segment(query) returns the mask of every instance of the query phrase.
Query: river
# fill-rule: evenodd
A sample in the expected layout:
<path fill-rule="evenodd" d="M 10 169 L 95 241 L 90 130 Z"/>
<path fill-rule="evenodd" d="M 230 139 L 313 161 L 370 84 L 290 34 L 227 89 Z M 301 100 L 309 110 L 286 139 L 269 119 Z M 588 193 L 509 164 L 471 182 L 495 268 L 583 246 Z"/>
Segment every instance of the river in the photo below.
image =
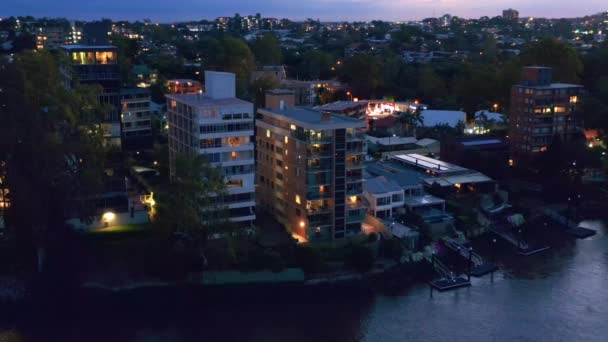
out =
<path fill-rule="evenodd" d="M 598 230 L 597 235 L 583 240 L 576 240 L 560 233 L 551 233 L 548 242 L 552 248 L 534 256 L 517 256 L 509 246 L 499 244 L 497 258 L 500 270 L 492 277 L 473 278 L 471 287 L 431 295 L 427 284 L 406 285 L 389 294 L 378 292 L 326 292 L 273 296 L 243 301 L 240 297 L 221 304 L 210 304 L 178 294 L 159 294 L 157 298 L 145 300 L 128 297 L 112 301 L 98 300 L 93 302 L 86 300 L 69 304 L 71 309 L 61 308 L 42 314 L 32 313 L 32 322 L 27 322 L 28 315 L 22 315 L 0 325 L 0 342 L 32 341 L 312 341 L 608 341 L 608 229 L 600 221 L 586 221 L 583 225 Z"/>

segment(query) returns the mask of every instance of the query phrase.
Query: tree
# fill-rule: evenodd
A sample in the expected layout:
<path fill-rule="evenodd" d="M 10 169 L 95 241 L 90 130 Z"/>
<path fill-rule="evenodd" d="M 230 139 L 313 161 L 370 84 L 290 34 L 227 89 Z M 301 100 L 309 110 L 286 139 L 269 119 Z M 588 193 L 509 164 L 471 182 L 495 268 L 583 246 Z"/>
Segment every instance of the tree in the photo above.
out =
<path fill-rule="evenodd" d="M 380 65 L 377 59 L 370 55 L 364 54 L 359 54 L 346 61 L 346 62 L 342 70 L 341 79 L 345 82 L 351 84 L 352 88 L 352 93 L 358 97 L 363 98 L 373 98 L 376 94 L 377 90 L 380 85 L 380 69 L 381 71 Z"/>
<path fill-rule="evenodd" d="M 62 86 L 58 66 L 52 55 L 43 51 L 18 54 L 14 63 L 0 63 L 0 117 L 2 121 L 0 128 L 0 159 L 6 163 L 6 183 L 10 192 L 11 205 L 6 212 L 7 225 L 14 230 L 18 245 L 27 266 L 41 271 L 46 264 L 45 254 L 51 250 L 61 250 L 61 240 L 69 230 L 64 221 L 73 213 L 86 220 L 94 214 L 94 207 L 89 199 L 101 188 L 103 179 L 102 168 L 104 156 L 103 133 L 97 124 L 102 116 L 103 108 L 97 104 L 96 94 L 100 91 L 97 87 L 82 86 L 70 91 Z"/>
<path fill-rule="evenodd" d="M 418 87 L 425 102 L 431 103 L 436 98 L 442 97 L 446 92 L 446 87 L 444 82 L 430 66 L 424 66 L 420 71 L 418 83 Z"/>
<path fill-rule="evenodd" d="M 231 233 L 231 226 L 228 220 L 227 210 L 221 203 L 221 199 L 226 193 L 225 181 L 220 168 L 211 166 L 205 157 L 198 155 L 180 155 L 175 157 L 175 174 L 169 186 L 160 193 L 157 207 L 158 213 L 157 226 L 178 237 L 181 245 L 187 250 L 194 251 L 204 261 L 208 238 L 216 234 Z"/>
<path fill-rule="evenodd" d="M 396 237 L 391 239 L 383 239 L 381 246 L 382 252 L 384 256 L 398 261 L 400 260 L 403 252 L 403 246 L 400 241 Z"/>
<path fill-rule="evenodd" d="M 252 96 L 256 108 L 263 108 L 265 105 L 265 96 L 268 91 L 273 89 L 278 86 L 274 79 L 270 78 L 261 78 L 252 82 L 250 88 L 250 92 Z"/>
<path fill-rule="evenodd" d="M 211 67 L 223 71 L 235 73 L 237 76 L 237 95 L 243 97 L 247 94 L 249 80 L 251 73 L 255 68 L 255 64 L 253 55 L 248 45 L 241 39 L 230 36 L 224 36 L 219 41 L 218 49 L 210 62 Z"/>
<path fill-rule="evenodd" d="M 530 66 L 535 65 L 552 67 L 554 79 L 562 82 L 579 83 L 581 75 L 583 71 L 583 65 L 576 51 L 568 44 L 552 38 L 547 38 L 529 44 L 522 52 L 521 56 L 521 60 L 524 65 Z"/>
<path fill-rule="evenodd" d="M 253 52 L 255 56 L 256 61 L 261 65 L 276 65 L 281 64 L 282 60 L 282 54 L 278 39 L 271 33 L 267 33 L 262 36 L 256 39 L 253 44 Z"/>

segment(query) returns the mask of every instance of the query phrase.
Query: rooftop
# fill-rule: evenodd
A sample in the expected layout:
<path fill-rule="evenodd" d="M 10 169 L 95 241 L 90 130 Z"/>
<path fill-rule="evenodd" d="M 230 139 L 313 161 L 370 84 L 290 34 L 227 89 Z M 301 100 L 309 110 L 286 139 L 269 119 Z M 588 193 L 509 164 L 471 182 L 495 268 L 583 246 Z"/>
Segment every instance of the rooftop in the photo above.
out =
<path fill-rule="evenodd" d="M 172 99 L 190 106 L 193 107 L 224 106 L 249 105 L 252 105 L 252 103 L 236 98 L 228 98 L 214 99 L 204 94 L 198 93 L 192 94 L 169 94 L 165 95 L 167 99 Z"/>
<path fill-rule="evenodd" d="M 336 111 L 340 111 L 342 110 L 365 106 L 368 103 L 359 101 L 360 102 L 350 101 L 336 101 L 338 102 L 328 103 L 314 108 L 316 109 L 323 110 Z"/>
<path fill-rule="evenodd" d="M 562 83 L 550 83 L 552 84 L 544 85 L 526 85 L 522 84 L 516 85 L 516 87 L 520 87 L 536 89 L 543 89 L 547 90 L 554 89 L 578 88 L 583 88 L 583 86 L 581 85 Z"/>
<path fill-rule="evenodd" d="M 399 185 L 383 176 L 378 177 L 366 180 L 363 184 L 364 191 L 375 194 L 383 194 L 391 192 L 398 192 L 403 190 Z"/>
<path fill-rule="evenodd" d="M 414 144 L 418 142 L 418 140 L 414 137 L 382 137 L 380 138 L 367 135 L 365 137 L 368 141 L 376 144 L 389 146 L 391 145 Z"/>
<path fill-rule="evenodd" d="M 320 130 L 326 129 L 349 128 L 364 128 L 366 125 L 364 121 L 337 114 L 327 113 L 314 109 L 302 107 L 292 107 L 294 108 L 276 109 L 261 109 L 266 113 L 284 117 L 288 119 L 292 122 L 306 128 Z M 328 115 L 328 121 L 323 119 L 324 114 Z"/>
<path fill-rule="evenodd" d="M 429 157 L 417 154 L 405 154 L 403 155 L 396 155 L 390 156 L 390 159 L 403 163 L 425 170 L 431 171 L 438 174 L 443 174 L 460 173 L 465 172 L 470 170 L 463 167 L 453 164 L 448 163 Z"/>
<path fill-rule="evenodd" d="M 116 46 L 108 45 L 82 45 L 76 44 L 74 45 L 62 45 L 61 47 L 66 50 L 70 51 L 74 50 L 78 51 L 83 50 L 116 50 L 117 48 Z"/>
<path fill-rule="evenodd" d="M 499 139 L 482 139 L 480 140 L 475 140 L 463 141 L 462 144 L 464 146 L 475 146 L 488 145 L 499 144 L 503 144 L 503 141 Z"/>
<path fill-rule="evenodd" d="M 403 189 L 417 187 L 422 183 L 423 178 L 420 173 L 393 162 L 388 161 L 384 162 L 367 164 L 365 168 L 365 173 L 374 177 L 382 176 L 397 184 L 397 185 Z"/>

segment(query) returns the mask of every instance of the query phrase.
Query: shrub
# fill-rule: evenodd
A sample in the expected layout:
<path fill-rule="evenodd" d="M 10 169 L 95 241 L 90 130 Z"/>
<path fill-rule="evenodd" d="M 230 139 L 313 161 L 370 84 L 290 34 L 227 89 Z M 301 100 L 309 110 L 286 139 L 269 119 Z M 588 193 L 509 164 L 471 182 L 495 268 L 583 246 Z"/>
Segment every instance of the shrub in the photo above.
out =
<path fill-rule="evenodd" d="M 372 251 L 368 248 L 364 246 L 360 245 L 353 245 L 348 256 L 348 262 L 355 270 L 359 272 L 364 273 L 368 271 L 373 267 L 374 261 L 374 256 Z"/>
<path fill-rule="evenodd" d="M 319 251 L 313 248 L 309 247 L 298 247 L 295 252 L 295 257 L 297 266 L 301 267 L 306 273 L 312 273 L 319 272 L 322 268 L 323 261 L 321 255 Z"/>
<path fill-rule="evenodd" d="M 398 239 L 392 238 L 394 239 L 387 239 L 383 240 L 381 247 L 382 253 L 385 257 L 393 259 L 399 261 L 403 252 L 403 247 L 401 243 Z"/>

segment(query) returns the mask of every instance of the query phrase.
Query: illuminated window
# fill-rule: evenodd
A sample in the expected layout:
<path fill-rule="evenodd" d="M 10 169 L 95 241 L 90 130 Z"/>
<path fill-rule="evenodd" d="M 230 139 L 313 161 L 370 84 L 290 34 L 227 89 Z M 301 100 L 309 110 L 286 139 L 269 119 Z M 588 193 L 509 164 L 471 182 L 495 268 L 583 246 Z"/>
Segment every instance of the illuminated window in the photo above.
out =
<path fill-rule="evenodd" d="M 229 180 L 226 184 L 226 186 L 230 188 L 239 187 L 243 187 L 243 180 L 241 179 L 236 179 L 234 180 Z"/>
<path fill-rule="evenodd" d="M 284 143 L 287 144 L 288 144 L 289 140 L 287 136 L 285 136 L 284 139 Z"/>
<path fill-rule="evenodd" d="M 292 130 L 296 130 L 296 126 L 292 124 L 291 126 L 290 124 L 290 129 Z"/>
<path fill-rule="evenodd" d="M 562 106 L 558 106 L 554 107 L 554 112 L 557 113 L 564 113 L 566 112 L 566 108 Z"/>
<path fill-rule="evenodd" d="M 232 151 L 231 154 L 231 158 L 234 159 L 238 157 L 238 153 L 236 151 Z"/>
<path fill-rule="evenodd" d="M 271 133 L 270 130 L 266 130 L 266 137 L 269 138 L 271 137 Z"/>
<path fill-rule="evenodd" d="M 578 96 L 570 96 L 570 103 L 577 103 L 578 101 Z"/>
<path fill-rule="evenodd" d="M 301 204 L 301 200 L 299 195 L 295 195 L 295 201 L 297 204 Z"/>

